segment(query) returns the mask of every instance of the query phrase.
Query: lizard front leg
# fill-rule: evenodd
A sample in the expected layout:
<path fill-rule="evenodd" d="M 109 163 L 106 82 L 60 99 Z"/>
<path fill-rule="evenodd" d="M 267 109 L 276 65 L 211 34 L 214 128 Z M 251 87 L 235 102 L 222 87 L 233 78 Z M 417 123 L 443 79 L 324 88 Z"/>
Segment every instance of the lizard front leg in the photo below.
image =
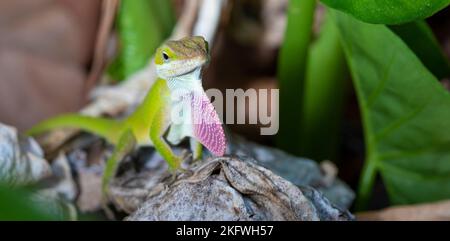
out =
<path fill-rule="evenodd" d="M 167 162 L 171 170 L 175 170 L 179 168 L 181 163 L 181 158 L 175 155 L 168 144 L 167 144 L 163 138 L 163 136 L 170 124 L 168 120 L 168 115 L 166 109 L 164 107 L 156 112 L 151 122 L 150 135 L 150 139 L 152 140 L 153 144 L 156 149 Z"/>

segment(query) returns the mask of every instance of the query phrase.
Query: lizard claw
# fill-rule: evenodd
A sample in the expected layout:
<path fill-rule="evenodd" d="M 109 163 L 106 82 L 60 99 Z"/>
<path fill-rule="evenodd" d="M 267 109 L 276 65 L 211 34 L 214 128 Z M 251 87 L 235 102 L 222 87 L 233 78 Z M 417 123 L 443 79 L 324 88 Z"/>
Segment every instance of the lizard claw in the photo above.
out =
<path fill-rule="evenodd" d="M 108 204 L 109 202 L 108 197 L 104 193 L 103 196 L 101 200 L 101 206 L 107 218 L 111 220 L 115 220 L 116 219 L 115 215 L 113 211 L 109 206 Z"/>
<path fill-rule="evenodd" d="M 182 175 L 189 175 L 193 172 L 191 170 L 180 167 L 181 168 L 179 168 L 175 170 L 170 172 L 170 176 L 168 178 L 168 183 L 171 184 L 175 182 L 181 174 Z"/>
<path fill-rule="evenodd" d="M 187 168 L 179 167 L 178 169 L 170 171 L 170 177 L 168 177 L 168 183 L 171 184 L 175 182 L 178 178 L 178 177 L 183 176 L 187 176 L 192 175 L 193 171 Z"/>
<path fill-rule="evenodd" d="M 169 180 L 168 182 L 171 183 L 175 182 L 179 174 L 183 175 L 188 175 L 192 173 L 192 171 L 187 168 L 184 168 L 183 165 L 187 160 L 191 160 L 192 158 L 192 153 L 186 150 L 183 150 L 180 155 L 175 160 L 176 163 L 178 163 L 177 167 L 173 168 L 169 168 L 170 175 Z"/>

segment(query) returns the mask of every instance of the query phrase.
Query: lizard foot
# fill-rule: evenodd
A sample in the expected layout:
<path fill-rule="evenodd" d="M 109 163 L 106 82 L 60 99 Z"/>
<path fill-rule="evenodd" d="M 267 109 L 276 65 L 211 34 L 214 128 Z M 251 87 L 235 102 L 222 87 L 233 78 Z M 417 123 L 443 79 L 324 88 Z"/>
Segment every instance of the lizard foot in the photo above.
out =
<path fill-rule="evenodd" d="M 104 193 L 101 202 L 101 206 L 103 210 L 104 211 L 107 218 L 111 220 L 116 220 L 116 219 L 115 215 L 113 211 L 109 206 L 108 203 L 109 205 L 108 197 L 105 195 L 108 195 Z"/>

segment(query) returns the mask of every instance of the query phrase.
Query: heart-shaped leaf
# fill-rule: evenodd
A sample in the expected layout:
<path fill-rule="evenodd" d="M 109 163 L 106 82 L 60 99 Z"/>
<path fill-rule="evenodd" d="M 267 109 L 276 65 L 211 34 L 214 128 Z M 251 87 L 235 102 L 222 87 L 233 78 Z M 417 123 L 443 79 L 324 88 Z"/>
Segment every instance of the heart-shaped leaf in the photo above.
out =
<path fill-rule="evenodd" d="M 376 174 L 380 172 L 392 202 L 397 204 L 425 202 L 450 198 L 450 93 L 443 88 L 438 81 L 401 39 L 384 25 L 374 25 L 361 22 L 345 14 L 333 11 L 335 19 L 339 27 L 343 44 L 352 74 L 360 105 L 365 132 L 366 151 L 367 157 L 360 185 L 360 201 L 363 205 L 368 199 Z"/>
<path fill-rule="evenodd" d="M 420 20 L 402 25 L 394 25 L 390 27 L 414 52 L 424 64 L 438 79 L 442 79 L 450 76 L 450 66 L 449 62 L 442 49 L 430 28 L 424 20 Z"/>

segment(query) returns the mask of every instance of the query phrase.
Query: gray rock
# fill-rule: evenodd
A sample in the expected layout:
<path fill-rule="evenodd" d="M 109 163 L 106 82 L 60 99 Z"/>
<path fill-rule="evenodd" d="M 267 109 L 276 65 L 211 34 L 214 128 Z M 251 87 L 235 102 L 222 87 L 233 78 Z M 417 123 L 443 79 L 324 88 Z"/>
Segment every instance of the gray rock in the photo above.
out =
<path fill-rule="evenodd" d="M 6 183 L 11 186 L 23 185 L 35 182 L 51 175 L 51 168 L 47 161 L 43 157 L 43 151 L 36 142 L 32 138 L 20 137 L 15 128 L 5 125 L 0 123 L 0 182 Z"/>
<path fill-rule="evenodd" d="M 228 153 L 231 154 L 241 156 L 248 156 L 254 158 L 257 164 L 262 166 L 272 171 L 276 174 L 290 181 L 297 186 L 305 186 L 312 187 L 318 190 L 334 204 L 344 209 L 349 208 L 355 197 L 355 195 L 351 188 L 335 177 L 328 178 L 326 174 L 315 161 L 308 159 L 294 156 L 275 148 L 264 146 L 247 140 L 234 134 L 230 139 L 231 140 L 228 149 Z"/>
<path fill-rule="evenodd" d="M 76 217 L 76 210 L 70 202 L 74 200 L 77 192 L 75 183 L 71 174 L 71 171 L 65 155 L 62 154 L 50 165 L 48 161 L 44 159 L 44 153 L 40 147 L 33 138 L 26 137 L 18 135 L 17 129 L 0 123 L 0 182 L 11 187 L 21 186 L 31 184 L 35 185 L 35 189 L 30 197 L 32 203 L 51 216 L 57 219 L 67 220 L 68 219 L 74 220 Z"/>

